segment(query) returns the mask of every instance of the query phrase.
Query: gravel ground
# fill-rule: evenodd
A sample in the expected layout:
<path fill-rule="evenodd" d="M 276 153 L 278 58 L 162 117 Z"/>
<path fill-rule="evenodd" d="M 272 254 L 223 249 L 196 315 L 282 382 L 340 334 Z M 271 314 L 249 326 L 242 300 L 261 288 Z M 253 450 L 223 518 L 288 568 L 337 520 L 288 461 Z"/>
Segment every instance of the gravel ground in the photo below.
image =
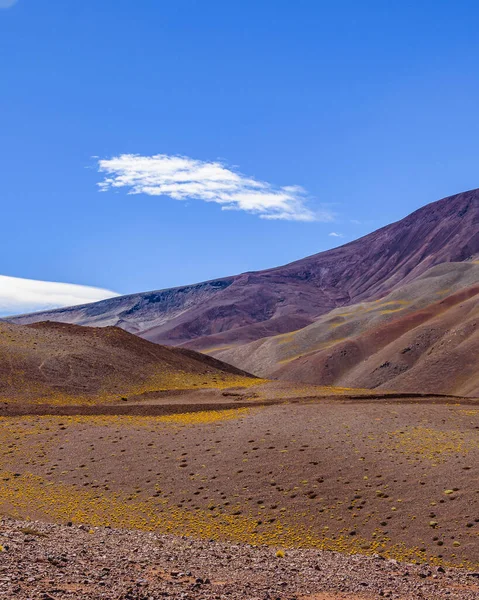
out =
<path fill-rule="evenodd" d="M 307 550 L 286 550 L 202 541 L 150 533 L 73 525 L 56 525 L 37 522 L 23 522 L 5 519 L 0 526 L 0 599 L 57 600 L 69 598 L 121 600 L 154 600 L 162 598 L 201 599 L 360 600 L 387 598 L 406 600 L 479 600 L 479 573 L 399 563 L 379 557 L 347 556 L 338 553 Z"/>

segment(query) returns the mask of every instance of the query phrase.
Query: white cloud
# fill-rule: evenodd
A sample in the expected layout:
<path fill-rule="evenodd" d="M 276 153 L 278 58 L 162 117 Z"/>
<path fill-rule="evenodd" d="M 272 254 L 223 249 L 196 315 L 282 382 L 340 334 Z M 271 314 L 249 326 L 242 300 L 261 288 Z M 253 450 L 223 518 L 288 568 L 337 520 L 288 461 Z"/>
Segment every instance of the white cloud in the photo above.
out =
<path fill-rule="evenodd" d="M 328 222 L 333 220 L 333 213 L 326 209 L 313 210 L 307 206 L 308 197 L 306 191 L 299 186 L 286 186 L 280 187 L 242 175 L 219 162 L 206 162 L 182 156 L 173 156 L 161 154 L 150 156 L 125 154 L 109 159 L 98 160 L 99 172 L 106 174 L 104 180 L 98 184 L 102 191 L 118 188 L 128 188 L 130 194 L 147 194 L 151 196 L 167 196 L 176 200 L 184 200 L 193 199 L 220 204 L 223 210 L 240 210 L 258 215 L 262 218 L 297 221 L 319 221 Z"/>
<path fill-rule="evenodd" d="M 48 282 L 5 276 L 0 275 L 0 315 L 10 315 L 82 304 L 96 301 L 119 295 L 114 292 L 100 288 L 71 284 Z"/>
<path fill-rule="evenodd" d="M 17 3 L 17 0 L 0 0 L 0 8 L 8 8 L 12 6 Z"/>
<path fill-rule="evenodd" d="M 329 236 L 339 238 L 344 238 L 344 235 L 340 233 L 335 232 L 331 232 L 330 231 Z"/>

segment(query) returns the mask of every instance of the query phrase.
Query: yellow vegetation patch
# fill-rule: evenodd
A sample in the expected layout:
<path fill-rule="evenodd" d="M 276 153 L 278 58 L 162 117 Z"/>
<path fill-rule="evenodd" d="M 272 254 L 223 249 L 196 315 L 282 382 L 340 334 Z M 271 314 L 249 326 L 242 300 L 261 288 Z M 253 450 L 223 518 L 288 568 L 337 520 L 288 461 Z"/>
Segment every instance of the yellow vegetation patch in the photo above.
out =
<path fill-rule="evenodd" d="M 84 405 L 111 404 L 119 401 L 120 397 L 132 395 L 137 396 L 144 394 L 177 390 L 212 389 L 226 389 L 232 387 L 245 389 L 264 384 L 270 380 L 250 377 L 230 375 L 205 375 L 190 373 L 173 373 L 163 372 L 149 378 L 141 385 L 129 386 L 120 386 L 114 394 L 110 390 L 115 387 L 113 380 L 104 379 L 103 383 L 103 391 L 91 396 L 79 395 L 69 395 L 53 391 L 49 388 L 37 386 L 35 390 L 27 390 L 34 396 L 30 402 L 35 404 L 68 405 Z M 0 397 L 1 402 L 11 403 L 17 401 L 14 397 Z M 17 381 L 18 386 L 28 385 Z"/>
<path fill-rule="evenodd" d="M 205 424 L 236 419 L 245 416 L 251 412 L 251 408 L 243 408 L 231 409 L 215 411 L 203 411 L 170 415 L 157 418 L 159 422 L 186 425 Z"/>
<path fill-rule="evenodd" d="M 278 344 L 282 345 L 287 343 L 293 341 L 295 337 L 300 330 L 296 330 L 291 332 L 283 334 L 278 335 L 275 339 L 277 340 Z"/>
<path fill-rule="evenodd" d="M 170 424 L 187 425 L 206 424 L 232 420 L 246 416 L 251 412 L 261 410 L 257 407 L 253 409 L 246 407 L 221 410 L 201 411 L 160 416 L 97 415 L 93 416 L 86 415 L 60 416 L 46 415 L 41 417 L 35 416 L 27 416 L 14 418 L 0 417 L 0 424 L 2 428 L 0 432 L 4 434 L 0 439 L 4 438 L 6 433 L 10 437 L 14 436 L 18 438 L 28 435 L 36 435 L 45 431 L 45 427 L 49 424 L 56 424 L 60 421 L 65 427 L 77 424 L 84 424 L 95 426 L 147 427 L 152 428 L 159 424 Z M 8 430 L 3 428 L 8 424 Z"/>
<path fill-rule="evenodd" d="M 348 338 L 339 338 L 339 337 L 315 345 L 311 347 L 307 347 L 307 349 L 302 352 L 298 343 L 295 343 L 289 350 L 291 354 L 282 359 L 278 361 L 278 364 L 283 364 L 288 363 L 298 358 L 307 356 L 316 352 L 322 350 L 332 347 L 344 341 Z M 333 326 L 336 327 L 337 325 Z"/>
<path fill-rule="evenodd" d="M 407 306 L 411 304 L 409 301 L 403 300 L 398 300 L 382 301 L 380 299 L 374 301 L 355 305 L 348 307 L 347 311 L 340 313 L 335 313 L 334 317 L 357 318 L 359 313 L 368 313 L 376 311 L 380 308 L 384 308 L 386 312 L 393 312 L 404 309 Z"/>
<path fill-rule="evenodd" d="M 204 354 L 209 354 L 213 352 L 218 352 L 228 350 L 235 347 L 235 345 L 234 344 L 230 344 L 228 345 L 218 346 L 214 346 L 207 348 L 201 349 L 201 353 Z"/>
<path fill-rule="evenodd" d="M 477 440 L 471 438 L 465 433 L 455 430 L 444 431 L 423 427 L 414 427 L 401 430 L 393 431 L 390 435 L 396 440 L 390 447 L 407 455 L 420 455 L 430 460 L 438 462 L 443 460 L 448 455 L 454 455 L 459 454 L 466 455 L 471 451 L 479 448 L 479 444 Z"/>
<path fill-rule="evenodd" d="M 119 493 L 98 493 L 80 490 L 68 485 L 54 483 L 29 473 L 19 474 L 0 472 L 2 483 L 0 490 L 0 506 L 13 517 L 27 520 L 32 517 L 61 522 L 87 523 L 91 526 L 109 526 L 117 528 L 136 529 L 176 535 L 185 535 L 191 537 L 232 541 L 238 543 L 269 545 L 283 548 L 302 547 L 369 555 L 380 552 L 388 557 L 404 561 L 428 561 L 438 564 L 442 561 L 428 556 L 418 548 L 407 548 L 401 544 L 391 545 L 387 539 L 379 536 L 371 540 L 350 536 L 345 532 L 333 538 L 328 537 L 327 532 L 315 533 L 306 527 L 277 519 L 261 532 L 257 531 L 257 514 L 216 514 L 206 510 L 189 510 L 170 505 L 167 500 L 155 498 L 132 500 Z"/>

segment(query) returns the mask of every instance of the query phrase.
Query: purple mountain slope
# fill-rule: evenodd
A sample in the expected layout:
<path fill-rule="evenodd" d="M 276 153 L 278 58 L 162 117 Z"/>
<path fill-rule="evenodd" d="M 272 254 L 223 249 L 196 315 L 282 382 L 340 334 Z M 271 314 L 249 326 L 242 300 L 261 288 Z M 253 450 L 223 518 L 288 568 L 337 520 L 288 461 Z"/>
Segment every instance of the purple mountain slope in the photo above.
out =
<path fill-rule="evenodd" d="M 86 305 L 14 317 L 10 321 L 23 324 L 47 320 L 97 326 L 116 325 L 152 341 L 173 345 L 184 345 L 197 349 L 209 349 L 243 343 L 264 337 L 300 329 L 334 308 L 381 297 L 397 286 L 406 283 L 438 263 L 466 261 L 479 254 L 479 190 L 472 190 L 429 204 L 399 221 L 343 246 L 305 258 L 281 267 L 238 275 L 182 287 L 118 297 Z"/>

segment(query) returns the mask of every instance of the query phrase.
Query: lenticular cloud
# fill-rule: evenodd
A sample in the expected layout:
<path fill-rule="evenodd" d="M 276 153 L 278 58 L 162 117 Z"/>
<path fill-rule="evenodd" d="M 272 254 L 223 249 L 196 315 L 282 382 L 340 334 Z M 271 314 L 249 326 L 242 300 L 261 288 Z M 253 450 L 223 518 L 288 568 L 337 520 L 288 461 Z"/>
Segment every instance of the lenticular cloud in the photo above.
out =
<path fill-rule="evenodd" d="M 172 156 L 161 154 L 150 156 L 124 154 L 117 157 L 99 160 L 99 172 L 106 174 L 104 180 L 98 184 L 102 192 L 114 188 L 127 188 L 131 194 L 146 194 L 152 196 L 166 196 L 178 200 L 199 200 L 220 204 L 223 210 L 240 210 L 258 215 L 262 218 L 298 221 L 331 221 L 333 216 L 327 211 L 314 211 L 306 206 L 307 198 L 305 190 L 299 186 L 278 187 L 268 183 L 247 177 L 230 169 L 218 162 L 205 162 L 182 156 Z"/>
<path fill-rule="evenodd" d="M 100 288 L 80 285 L 33 280 L 0 275 L 0 316 L 4 316 L 23 313 L 89 303 L 119 295 L 114 292 Z"/>

